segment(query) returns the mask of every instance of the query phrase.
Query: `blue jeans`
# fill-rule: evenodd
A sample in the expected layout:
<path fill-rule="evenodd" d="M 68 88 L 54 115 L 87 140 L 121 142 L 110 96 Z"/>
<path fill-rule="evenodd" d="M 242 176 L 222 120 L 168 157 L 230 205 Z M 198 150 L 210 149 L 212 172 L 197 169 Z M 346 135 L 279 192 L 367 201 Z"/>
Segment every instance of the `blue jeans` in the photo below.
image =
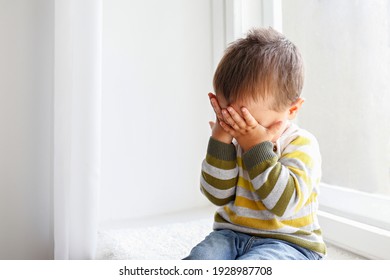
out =
<path fill-rule="evenodd" d="M 304 248 L 289 242 L 277 239 L 257 237 L 229 230 L 218 230 L 212 232 L 200 243 L 192 249 L 189 256 L 183 259 L 186 260 L 318 260 L 322 258 L 320 255 L 313 251 Z"/>

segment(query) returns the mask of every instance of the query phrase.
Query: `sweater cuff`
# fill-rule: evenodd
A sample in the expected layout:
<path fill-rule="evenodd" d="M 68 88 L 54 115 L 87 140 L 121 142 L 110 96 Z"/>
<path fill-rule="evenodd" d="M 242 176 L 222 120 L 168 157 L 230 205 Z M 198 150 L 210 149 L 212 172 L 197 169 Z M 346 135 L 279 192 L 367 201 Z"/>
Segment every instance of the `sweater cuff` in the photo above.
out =
<path fill-rule="evenodd" d="M 269 159 L 273 158 L 277 156 L 273 151 L 273 146 L 272 142 L 268 141 L 267 141 L 256 145 L 250 149 L 250 150 L 243 154 L 243 160 L 247 170 L 250 170 L 257 165 L 262 162 Z"/>
<path fill-rule="evenodd" d="M 208 145 L 207 152 L 210 155 L 214 157 L 222 160 L 229 161 L 236 160 L 236 150 L 234 144 L 227 144 L 214 139 L 210 137 Z"/>

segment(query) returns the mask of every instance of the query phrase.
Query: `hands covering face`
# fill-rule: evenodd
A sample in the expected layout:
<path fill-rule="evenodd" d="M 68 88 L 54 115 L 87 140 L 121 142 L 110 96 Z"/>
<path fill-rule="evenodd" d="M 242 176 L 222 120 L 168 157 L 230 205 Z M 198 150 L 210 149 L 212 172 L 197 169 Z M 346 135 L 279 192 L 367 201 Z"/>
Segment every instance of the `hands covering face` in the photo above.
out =
<path fill-rule="evenodd" d="M 213 126 L 213 131 L 216 125 L 219 125 L 223 130 L 226 133 L 237 140 L 238 144 L 242 147 L 244 151 L 247 151 L 256 145 L 266 141 L 271 141 L 279 135 L 283 126 L 283 122 L 281 121 L 275 123 L 268 127 L 262 126 L 252 115 L 247 108 L 243 106 L 240 108 L 241 112 L 239 113 L 231 106 L 222 109 L 215 95 L 209 92 L 209 99 L 216 115 L 216 122 Z"/>

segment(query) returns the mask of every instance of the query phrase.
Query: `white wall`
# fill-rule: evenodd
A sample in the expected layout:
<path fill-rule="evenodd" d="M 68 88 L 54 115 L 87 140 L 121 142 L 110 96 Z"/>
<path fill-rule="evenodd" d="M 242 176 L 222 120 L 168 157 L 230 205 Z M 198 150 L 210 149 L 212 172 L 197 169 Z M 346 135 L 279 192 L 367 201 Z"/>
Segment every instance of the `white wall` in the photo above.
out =
<path fill-rule="evenodd" d="M 209 133 L 208 122 L 213 116 L 206 94 L 212 90 L 212 51 L 211 0 L 195 1 L 116 1 L 104 1 L 103 12 L 103 69 L 102 176 L 100 220 L 104 222 L 172 212 L 207 205 L 207 201 L 199 192 L 200 163 L 205 154 Z M 54 1 L 46 0 L 0 0 L 0 127 L 1 131 L 0 146 L 0 259 L 52 259 L 54 250 L 53 237 L 53 196 L 52 181 L 54 57 Z"/>
<path fill-rule="evenodd" d="M 53 25 L 54 21 L 53 14 L 54 8 L 53 1 L 47 0 L 18 0 L 12 1 L 0 0 L 0 7 L 0 150 L 0 259 L 49 259 L 53 257 L 52 204 L 51 175 L 51 143 L 52 121 L 53 59 L 53 46 L 54 40 Z"/>
<path fill-rule="evenodd" d="M 199 181 L 201 161 L 205 155 L 209 133 L 208 121 L 213 116 L 208 100 L 207 93 L 212 90 L 212 60 L 211 1 L 173 0 L 166 1 L 152 0 L 144 1 L 108 0 L 103 2 L 103 94 L 102 137 L 102 178 L 100 219 L 102 223 L 109 221 L 134 218 L 178 211 L 209 204 L 199 191 Z"/>

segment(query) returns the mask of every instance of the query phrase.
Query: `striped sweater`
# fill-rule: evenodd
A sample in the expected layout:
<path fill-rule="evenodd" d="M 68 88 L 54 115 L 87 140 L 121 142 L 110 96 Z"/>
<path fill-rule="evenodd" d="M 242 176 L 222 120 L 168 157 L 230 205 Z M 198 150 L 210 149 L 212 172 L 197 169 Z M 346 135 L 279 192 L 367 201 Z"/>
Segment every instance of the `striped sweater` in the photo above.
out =
<path fill-rule="evenodd" d="M 321 177 L 321 158 L 317 141 L 313 135 L 292 123 L 277 141 L 275 146 L 270 142 L 261 143 L 244 153 L 239 145 L 235 141 L 231 144 L 225 144 L 210 137 L 206 157 L 202 163 L 201 192 L 214 204 L 220 206 L 215 214 L 214 229 L 228 229 L 256 236 L 281 239 L 314 251 L 324 256 L 326 251 L 317 217 L 318 201 L 317 202 L 318 189 Z"/>

